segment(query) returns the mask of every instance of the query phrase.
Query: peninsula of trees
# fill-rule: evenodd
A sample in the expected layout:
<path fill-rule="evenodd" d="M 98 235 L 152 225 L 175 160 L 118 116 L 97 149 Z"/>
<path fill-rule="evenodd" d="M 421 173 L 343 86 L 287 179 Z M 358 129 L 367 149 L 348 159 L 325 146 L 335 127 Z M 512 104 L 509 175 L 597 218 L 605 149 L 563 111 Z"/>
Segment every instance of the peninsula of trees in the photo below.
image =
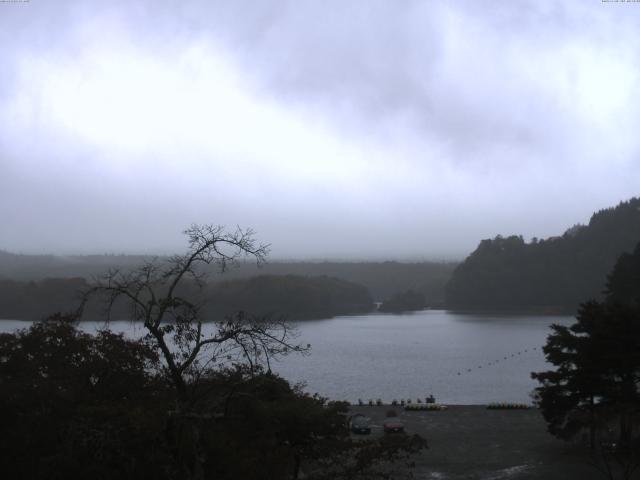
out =
<path fill-rule="evenodd" d="M 423 294 L 410 289 L 408 290 L 397 294 L 382 303 L 379 308 L 379 312 L 399 313 L 424 309 L 426 305 L 426 300 Z"/>
<path fill-rule="evenodd" d="M 570 228 L 561 236 L 527 242 L 521 236 L 497 237 L 493 239 L 482 240 L 476 250 L 455 269 L 446 289 L 447 308 L 471 310 L 486 309 L 536 310 L 546 312 L 573 312 L 584 299 L 600 299 L 605 286 L 605 278 L 621 254 L 632 251 L 640 239 L 640 198 L 633 198 L 615 207 L 601 210 L 592 215 L 588 225 L 576 225 Z"/>

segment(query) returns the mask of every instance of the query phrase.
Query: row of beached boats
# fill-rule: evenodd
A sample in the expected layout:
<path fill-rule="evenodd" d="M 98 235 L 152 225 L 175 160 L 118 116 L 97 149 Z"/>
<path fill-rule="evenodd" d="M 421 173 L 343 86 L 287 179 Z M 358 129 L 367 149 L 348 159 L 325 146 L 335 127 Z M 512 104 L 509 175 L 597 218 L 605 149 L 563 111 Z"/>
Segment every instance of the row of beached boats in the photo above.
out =
<path fill-rule="evenodd" d="M 422 405 L 428 404 L 433 405 L 435 404 L 435 399 L 432 395 L 428 395 L 430 396 L 425 397 L 424 401 L 419 397 L 414 404 L 411 399 L 401 399 L 399 400 L 395 399 L 391 401 L 390 405 L 395 406 L 403 406 L 415 404 Z M 380 406 L 387 405 L 379 397 L 377 400 L 369 399 L 368 402 L 364 402 L 362 399 L 358 399 L 357 404 L 359 406 Z"/>
<path fill-rule="evenodd" d="M 425 404 L 408 404 L 403 407 L 407 411 L 438 411 L 445 410 L 448 408 L 446 405 L 436 404 L 428 403 L 430 404 Z"/>
<path fill-rule="evenodd" d="M 495 402 L 487 405 L 487 409 L 528 409 L 533 407 L 529 404 L 523 403 L 511 403 L 499 402 Z"/>
<path fill-rule="evenodd" d="M 432 396 L 428 396 L 424 402 L 420 398 L 415 404 L 410 400 L 406 400 L 402 399 L 398 401 L 394 399 L 390 404 L 392 406 L 399 406 L 408 411 L 439 411 L 448 409 L 447 405 L 437 404 Z M 487 405 L 487 409 L 499 409 L 503 410 L 526 409 L 534 408 L 532 405 L 525 403 L 503 402 L 494 402 Z M 387 405 L 381 399 L 371 400 L 365 403 L 360 398 L 358 401 L 358 406 L 382 406 Z"/>

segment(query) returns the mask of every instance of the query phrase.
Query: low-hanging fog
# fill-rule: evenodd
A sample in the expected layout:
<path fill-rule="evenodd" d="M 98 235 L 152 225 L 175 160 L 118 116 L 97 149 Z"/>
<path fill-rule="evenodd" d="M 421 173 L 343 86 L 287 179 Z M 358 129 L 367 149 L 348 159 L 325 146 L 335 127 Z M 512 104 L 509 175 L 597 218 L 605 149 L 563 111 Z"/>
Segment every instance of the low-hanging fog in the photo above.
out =
<path fill-rule="evenodd" d="M 272 258 L 383 259 L 451 259 L 464 257 L 480 240 L 500 233 L 542 237 L 559 234 L 575 222 L 587 222 L 592 212 L 638 194 L 640 174 L 640 29 L 640 3 L 588 1 L 279 1 L 126 1 L 88 2 L 31 0 L 0 5 L 0 249 L 25 253 L 164 253 L 183 250 L 182 230 L 193 222 L 252 227 L 260 240 L 272 243 Z"/>

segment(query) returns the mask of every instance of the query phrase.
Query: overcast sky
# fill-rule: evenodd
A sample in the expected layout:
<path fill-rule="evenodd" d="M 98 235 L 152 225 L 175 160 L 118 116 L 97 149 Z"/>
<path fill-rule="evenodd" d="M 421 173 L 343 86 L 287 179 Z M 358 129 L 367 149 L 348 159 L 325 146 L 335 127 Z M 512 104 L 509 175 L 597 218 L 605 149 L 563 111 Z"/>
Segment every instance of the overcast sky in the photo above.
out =
<path fill-rule="evenodd" d="M 90 2 L 32 0 L 24 3 L 0 3 L 0 249 L 24 253 L 170 253 L 185 248 L 181 231 L 193 222 L 252 227 L 260 240 L 272 244 L 272 258 L 356 259 L 462 259 L 484 238 L 512 234 L 543 237 L 560 234 L 576 222 L 587 223 L 592 212 L 640 194 L 640 3 L 615 3 L 598 0 L 468 1 L 146 1 L 115 0 Z"/>

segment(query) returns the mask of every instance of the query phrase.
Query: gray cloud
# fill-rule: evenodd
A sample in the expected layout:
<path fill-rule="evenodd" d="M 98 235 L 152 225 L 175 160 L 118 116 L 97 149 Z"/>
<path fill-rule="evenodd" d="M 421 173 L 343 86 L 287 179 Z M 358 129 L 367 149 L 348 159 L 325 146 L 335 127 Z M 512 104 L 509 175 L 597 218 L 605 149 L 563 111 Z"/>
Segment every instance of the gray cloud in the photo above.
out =
<path fill-rule="evenodd" d="M 640 34 L 634 29 L 640 14 L 638 5 L 567 2 L 337 2 L 126 2 L 117 0 L 98 4 L 69 1 L 0 5 L 0 216 L 5 227 L 0 235 L 0 248 L 30 252 L 170 251 L 181 248 L 180 230 L 193 221 L 252 225 L 280 257 L 450 258 L 463 256 L 482 238 L 497 234 L 554 235 L 577 221 L 587 221 L 591 212 L 638 193 L 638 98 Z"/>

